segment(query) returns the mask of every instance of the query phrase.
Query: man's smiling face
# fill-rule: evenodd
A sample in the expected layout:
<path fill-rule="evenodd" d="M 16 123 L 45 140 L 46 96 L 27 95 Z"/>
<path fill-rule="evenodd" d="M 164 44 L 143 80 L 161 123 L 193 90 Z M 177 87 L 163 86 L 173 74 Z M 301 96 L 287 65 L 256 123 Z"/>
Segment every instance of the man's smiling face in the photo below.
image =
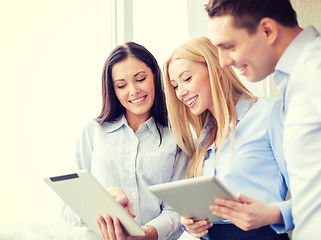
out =
<path fill-rule="evenodd" d="M 266 32 L 264 32 L 264 28 L 260 25 L 255 33 L 251 34 L 248 33 L 247 29 L 243 28 L 236 28 L 234 25 L 234 20 L 232 16 L 228 15 L 224 15 L 222 16 L 216 16 L 210 19 L 211 39 L 212 43 L 218 48 L 220 64 L 223 67 L 232 66 L 238 70 L 240 74 L 246 77 L 249 81 L 253 82 L 262 80 L 270 74 L 274 72 L 274 68 L 276 64 L 276 60 L 271 47 L 268 42 L 266 36 Z"/>

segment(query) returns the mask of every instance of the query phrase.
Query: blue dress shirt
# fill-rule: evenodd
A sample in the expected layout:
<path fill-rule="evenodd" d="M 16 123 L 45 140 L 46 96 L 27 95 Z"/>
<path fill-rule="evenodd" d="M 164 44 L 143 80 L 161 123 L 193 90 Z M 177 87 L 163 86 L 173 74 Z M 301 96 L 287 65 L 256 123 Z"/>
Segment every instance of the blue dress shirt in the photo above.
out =
<path fill-rule="evenodd" d="M 293 218 L 295 226 L 292 236 L 294 240 L 299 239 L 321 239 L 321 232 L 320 228 L 321 220 L 321 39 L 320 35 L 312 25 L 305 29 L 292 41 L 283 54 L 275 68 L 274 80 L 281 93 L 283 100 L 284 136 L 284 151 L 289 175 L 292 199 L 293 213 Z"/>
<path fill-rule="evenodd" d="M 157 231 L 159 239 L 176 239 L 181 234 L 180 221 L 180 216 L 152 194 L 147 188 L 147 186 L 158 184 L 180 179 L 186 177 L 186 169 L 188 162 L 186 156 L 182 151 L 178 152 L 176 142 L 168 127 L 160 127 L 162 134 L 162 142 L 160 146 L 160 137 L 153 118 L 151 118 L 147 121 L 135 132 L 129 127 L 126 118 L 123 116 L 120 120 L 112 123 L 105 123 L 101 125 L 94 121 L 90 122 L 84 129 L 82 134 L 77 144 L 76 153 L 75 169 L 86 169 L 90 171 L 104 187 L 118 187 L 124 191 L 133 205 L 133 210 L 140 225 L 152 225 Z M 66 222 L 75 226 L 83 226 L 84 224 L 74 212 L 67 206 L 63 203 L 62 215 Z"/>
<path fill-rule="evenodd" d="M 273 204 L 279 208 L 285 224 L 276 224 L 270 226 L 278 233 L 283 233 L 293 228 L 293 224 L 291 210 L 291 200 L 284 201 L 286 197 L 289 184 L 282 146 L 282 136 L 283 126 L 281 116 L 281 99 L 261 98 L 253 104 L 253 100 L 247 99 L 240 99 L 236 105 L 237 121 L 233 150 L 231 147 L 231 131 L 222 148 L 217 157 L 214 151 L 214 143 L 210 146 L 205 157 L 203 169 L 203 175 L 215 175 L 235 194 L 239 192 L 243 194 L 269 204 Z"/>

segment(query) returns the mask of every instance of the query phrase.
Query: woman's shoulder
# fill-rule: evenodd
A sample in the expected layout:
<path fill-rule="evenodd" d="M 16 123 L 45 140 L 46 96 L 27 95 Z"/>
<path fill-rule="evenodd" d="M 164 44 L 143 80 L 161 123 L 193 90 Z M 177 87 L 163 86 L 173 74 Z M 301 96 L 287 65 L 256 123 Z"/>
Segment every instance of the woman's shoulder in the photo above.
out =
<path fill-rule="evenodd" d="M 281 110 L 282 103 L 282 99 L 280 98 L 275 97 L 271 98 L 261 97 L 263 98 L 258 98 L 257 103 L 256 101 L 257 106 L 259 106 L 263 110 L 267 111 L 268 110 L 272 111 L 273 109 L 277 109 Z"/>
<path fill-rule="evenodd" d="M 87 121 L 84 125 L 83 129 L 89 129 L 87 130 L 92 129 L 98 127 L 99 127 L 103 126 L 96 120 L 98 119 L 93 119 L 95 118 L 88 120 Z"/>
<path fill-rule="evenodd" d="M 97 119 L 92 119 L 88 120 L 83 124 L 82 129 L 82 136 L 91 136 L 95 130 L 96 129 L 101 127 L 99 123 L 95 120 Z"/>
<path fill-rule="evenodd" d="M 257 102 L 256 114 L 256 117 L 261 119 L 261 121 L 265 120 L 268 126 L 273 125 L 277 125 L 282 124 L 282 109 L 283 103 L 281 98 L 259 98 Z M 277 122 L 278 124 L 275 123 Z"/>
<path fill-rule="evenodd" d="M 113 126 L 117 125 L 117 126 L 119 125 L 121 121 L 119 120 L 118 120 L 114 122 L 107 122 L 99 123 L 97 119 L 89 119 L 85 124 L 83 128 L 83 131 L 87 132 L 102 131 L 108 131 L 108 129 L 113 128 Z"/>

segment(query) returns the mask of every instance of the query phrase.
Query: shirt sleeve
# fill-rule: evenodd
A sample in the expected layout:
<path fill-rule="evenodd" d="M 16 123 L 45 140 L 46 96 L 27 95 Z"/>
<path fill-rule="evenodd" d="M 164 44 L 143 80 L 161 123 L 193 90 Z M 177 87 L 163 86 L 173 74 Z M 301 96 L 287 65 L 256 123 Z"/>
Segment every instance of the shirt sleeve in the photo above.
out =
<path fill-rule="evenodd" d="M 93 145 L 92 141 L 93 123 L 89 123 L 84 129 L 80 137 L 77 142 L 76 147 L 75 159 L 72 167 L 73 171 L 83 169 L 90 171 Z M 71 226 L 83 227 L 83 226 L 87 227 L 87 225 L 82 220 L 66 203 L 62 201 L 61 204 L 61 210 L 60 214 L 65 223 Z"/>
<path fill-rule="evenodd" d="M 307 63 L 305 65 L 306 69 L 305 72 L 306 76 L 304 80 L 301 81 L 305 81 L 308 92 L 307 93 L 309 97 L 310 102 L 313 108 L 314 109 L 318 119 L 320 119 L 321 117 L 321 63 L 321 59 L 320 54 L 321 54 L 319 46 L 314 49 L 311 50 L 311 54 L 309 55 L 309 59 Z"/>
<path fill-rule="evenodd" d="M 279 208 L 280 211 L 283 218 L 284 223 L 282 224 L 272 224 L 271 227 L 278 233 L 284 233 L 294 228 L 293 220 L 291 210 L 292 212 L 292 201 L 290 198 L 289 200 L 275 204 L 275 206 Z"/>
<path fill-rule="evenodd" d="M 183 232 L 180 222 L 180 215 L 167 205 L 164 202 L 162 205 L 162 210 L 161 214 L 147 223 L 146 225 L 150 225 L 154 227 L 157 231 L 158 235 L 158 239 L 162 240 L 166 240 L 177 239 L 180 237 Z M 175 162 L 171 181 L 174 181 L 186 178 L 187 166 L 189 162 L 189 158 L 186 155 L 182 150 L 178 149 L 175 158 Z"/>
<path fill-rule="evenodd" d="M 157 231 L 159 240 L 166 240 L 177 239 L 182 235 L 183 231 L 180 224 L 180 215 L 174 211 L 167 205 L 163 203 L 162 207 L 162 211 L 161 214 L 144 225 L 150 225 L 154 227 Z"/>
<path fill-rule="evenodd" d="M 177 146 L 177 152 L 176 152 L 174 168 L 172 177 L 171 181 L 174 181 L 183 179 L 187 178 L 187 168 L 190 160 L 188 156 Z"/>
<path fill-rule="evenodd" d="M 270 115 L 270 120 L 269 135 L 271 147 L 276 161 L 285 184 L 286 184 L 285 188 L 290 192 L 289 185 L 289 179 L 286 167 L 286 163 L 284 158 L 283 145 L 283 122 L 281 116 L 281 99 L 280 101 L 276 101 Z M 283 218 L 284 224 L 272 224 L 271 227 L 278 233 L 283 233 L 288 231 L 294 228 L 292 213 L 292 200 L 291 199 L 280 202 L 273 204 L 278 207 L 280 211 Z M 284 194 L 284 199 L 286 197 Z"/>

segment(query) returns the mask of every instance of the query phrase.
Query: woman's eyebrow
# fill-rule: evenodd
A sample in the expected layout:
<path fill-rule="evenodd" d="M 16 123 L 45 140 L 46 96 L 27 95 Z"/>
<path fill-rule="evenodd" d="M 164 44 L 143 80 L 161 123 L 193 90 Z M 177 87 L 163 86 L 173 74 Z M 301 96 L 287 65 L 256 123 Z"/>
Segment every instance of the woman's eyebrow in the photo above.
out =
<path fill-rule="evenodd" d="M 178 77 L 181 78 L 184 73 L 187 73 L 191 71 L 188 70 L 183 71 Z"/>
<path fill-rule="evenodd" d="M 141 73 L 146 73 L 146 71 L 140 71 L 133 76 L 135 77 Z"/>
<path fill-rule="evenodd" d="M 125 79 L 117 79 L 112 83 L 116 84 L 114 83 L 121 81 L 125 81 Z"/>
<path fill-rule="evenodd" d="M 137 73 L 133 75 L 133 77 L 137 77 L 138 75 L 142 73 L 146 73 L 146 71 L 141 71 L 137 72 Z M 117 79 L 113 82 L 115 85 L 116 82 L 121 81 L 125 81 L 125 79 Z"/>

